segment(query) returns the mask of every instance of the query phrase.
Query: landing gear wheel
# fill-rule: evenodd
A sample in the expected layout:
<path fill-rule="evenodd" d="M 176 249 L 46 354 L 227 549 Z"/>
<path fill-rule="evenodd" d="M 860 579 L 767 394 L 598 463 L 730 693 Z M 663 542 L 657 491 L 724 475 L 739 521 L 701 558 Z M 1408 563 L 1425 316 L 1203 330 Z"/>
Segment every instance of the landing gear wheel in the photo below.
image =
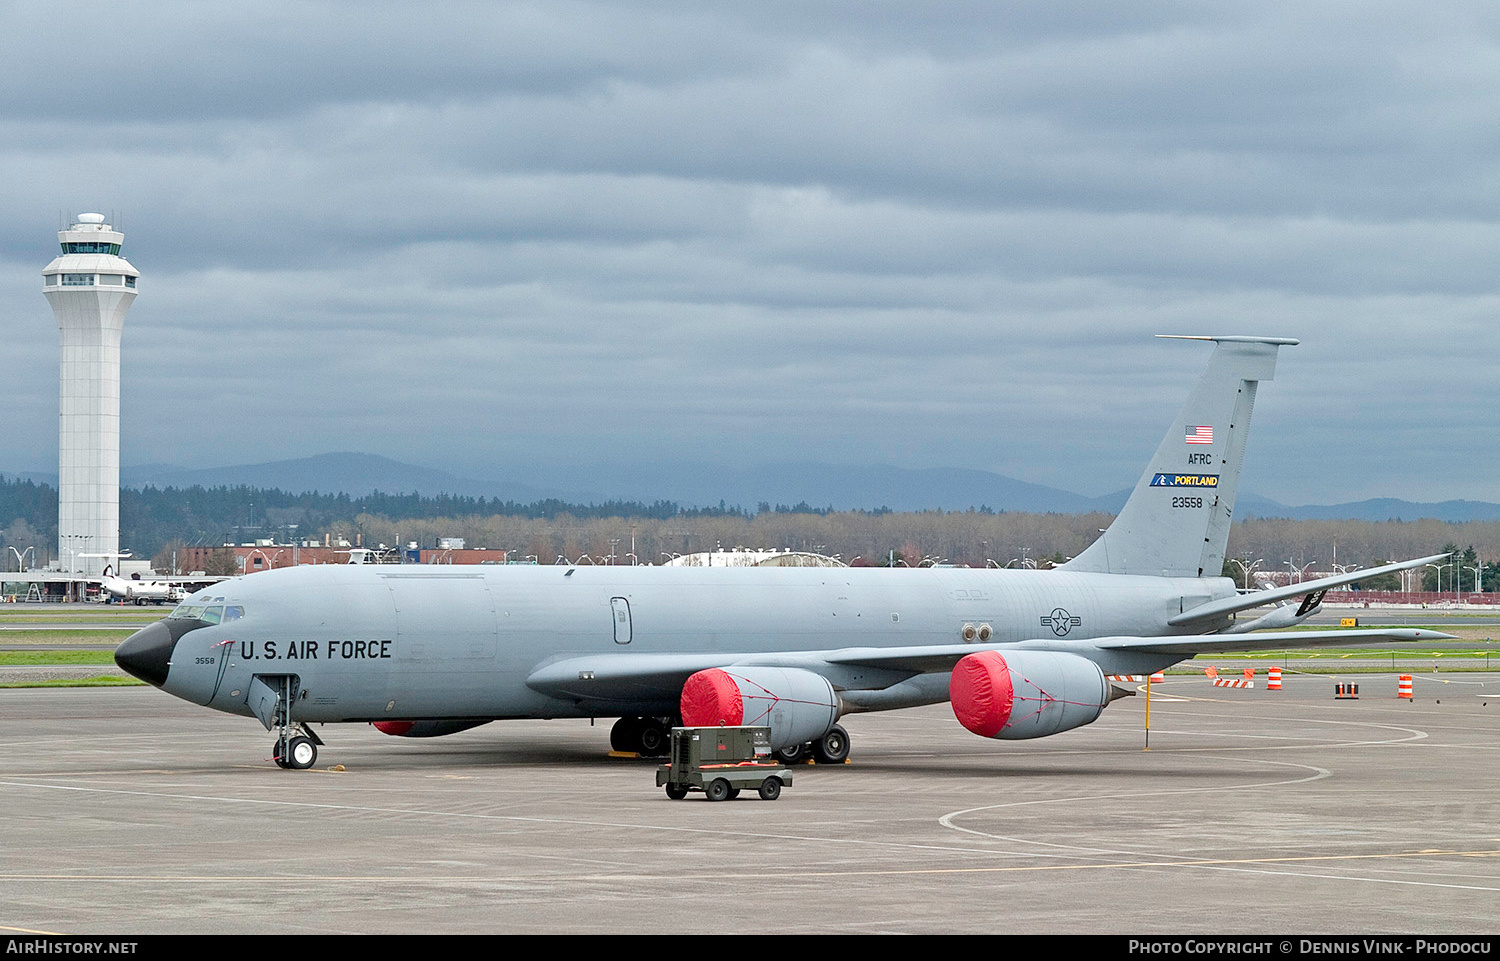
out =
<path fill-rule="evenodd" d="M 848 758 L 850 751 L 850 742 L 848 734 L 841 726 L 835 725 L 822 737 L 812 742 L 811 748 L 814 759 L 820 764 L 841 764 Z"/>
<path fill-rule="evenodd" d="M 658 757 L 666 754 L 668 750 L 669 733 L 659 720 L 652 718 L 642 719 L 637 738 L 639 754 L 646 757 Z"/>
<path fill-rule="evenodd" d="M 793 764 L 798 763 L 807 758 L 809 749 L 807 744 L 797 744 L 775 750 L 772 755 L 785 764 Z"/>
<path fill-rule="evenodd" d="M 780 795 L 782 787 L 782 782 L 780 778 L 772 776 L 765 779 L 759 787 L 758 792 L 761 799 L 769 801 L 773 801 L 778 799 Z"/>
<path fill-rule="evenodd" d="M 688 793 L 688 788 L 684 786 L 668 784 L 665 789 L 667 796 L 673 800 L 681 800 L 685 798 Z"/>
<path fill-rule="evenodd" d="M 316 761 L 317 753 L 316 744 L 308 737 L 300 735 L 292 738 L 288 743 L 287 756 L 281 763 L 286 767 L 299 770 L 311 768 Z"/>
<path fill-rule="evenodd" d="M 725 800 L 731 797 L 731 788 L 729 782 L 722 778 L 715 778 L 705 789 L 705 793 L 707 800 L 716 802 Z"/>
<path fill-rule="evenodd" d="M 640 728 L 644 719 L 635 717 L 622 717 L 612 726 L 610 734 L 610 745 L 612 750 L 623 753 L 638 752 Z"/>
<path fill-rule="evenodd" d="M 280 767 L 285 769 L 290 766 L 282 756 L 282 742 L 278 739 L 273 745 L 273 755 L 272 760 Z"/>

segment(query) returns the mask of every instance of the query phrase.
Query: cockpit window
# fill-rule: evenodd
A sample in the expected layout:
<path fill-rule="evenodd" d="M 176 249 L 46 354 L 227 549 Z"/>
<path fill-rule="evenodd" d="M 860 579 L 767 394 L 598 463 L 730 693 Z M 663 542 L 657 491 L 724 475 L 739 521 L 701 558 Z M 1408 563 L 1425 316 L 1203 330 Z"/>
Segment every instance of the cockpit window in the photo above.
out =
<path fill-rule="evenodd" d="M 184 602 L 173 609 L 167 617 L 177 619 L 189 619 L 200 620 L 210 624 L 217 624 L 237 620 L 245 616 L 244 606 L 238 605 L 210 604 L 201 603 Z M 220 597 L 211 600 L 221 601 L 224 599 Z"/>

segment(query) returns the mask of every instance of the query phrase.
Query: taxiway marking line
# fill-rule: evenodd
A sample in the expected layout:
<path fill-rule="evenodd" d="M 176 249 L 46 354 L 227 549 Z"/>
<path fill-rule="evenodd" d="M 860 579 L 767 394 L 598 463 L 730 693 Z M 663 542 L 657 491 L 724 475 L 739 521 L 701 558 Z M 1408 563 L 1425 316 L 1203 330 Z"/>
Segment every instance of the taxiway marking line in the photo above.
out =
<path fill-rule="evenodd" d="M 764 875 L 768 878 L 833 878 L 1028 873 L 1032 872 L 1159 868 L 1230 868 L 1265 865 L 1389 860 L 1442 857 L 1500 857 L 1500 850 L 1429 850 L 1367 854 L 1295 856 L 1260 858 L 1105 862 L 1059 865 L 879 869 L 787 871 Z M 385 875 L 337 875 L 283 874 L 268 876 L 238 875 L 94 875 L 65 874 L 0 874 L 0 881 L 188 882 L 273 883 L 320 881 L 366 883 L 393 880 Z M 724 881 L 723 873 L 669 875 L 622 873 L 554 876 L 544 875 L 505 876 L 483 875 L 400 876 L 403 882 L 448 883 L 472 881 L 526 883 L 544 883 L 614 881 L 618 882 L 657 879 Z M 1500 887 L 1310 874 L 1300 875 L 1325 880 L 1372 880 L 1376 882 L 1482 891 L 1500 891 Z"/>

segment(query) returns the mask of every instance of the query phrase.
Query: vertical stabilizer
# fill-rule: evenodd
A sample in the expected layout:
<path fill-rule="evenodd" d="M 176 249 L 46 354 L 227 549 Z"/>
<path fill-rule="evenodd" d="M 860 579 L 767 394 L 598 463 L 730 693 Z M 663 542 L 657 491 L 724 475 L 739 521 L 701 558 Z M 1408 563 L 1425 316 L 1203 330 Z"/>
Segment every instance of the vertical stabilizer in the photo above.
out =
<path fill-rule="evenodd" d="M 1220 576 L 1258 383 L 1272 379 L 1279 346 L 1298 344 L 1296 339 L 1242 336 L 1204 336 L 1173 338 L 1214 341 L 1216 346 L 1208 365 L 1116 520 L 1091 546 L 1062 567 L 1078 571 L 1169 576 Z"/>

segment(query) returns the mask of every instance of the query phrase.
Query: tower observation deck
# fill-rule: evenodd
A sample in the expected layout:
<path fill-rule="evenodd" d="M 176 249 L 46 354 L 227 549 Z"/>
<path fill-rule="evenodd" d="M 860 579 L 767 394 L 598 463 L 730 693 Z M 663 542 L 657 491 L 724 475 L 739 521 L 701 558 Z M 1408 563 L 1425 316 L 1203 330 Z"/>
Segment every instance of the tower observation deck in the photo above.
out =
<path fill-rule="evenodd" d="M 60 373 L 58 557 L 63 570 L 98 577 L 107 564 L 115 564 L 119 549 L 119 470 L 120 346 L 125 318 L 136 296 L 139 271 L 119 255 L 125 238 L 97 213 L 81 213 L 68 229 L 57 232 L 62 254 L 44 268 L 44 293 L 54 312 L 61 335 Z"/>

